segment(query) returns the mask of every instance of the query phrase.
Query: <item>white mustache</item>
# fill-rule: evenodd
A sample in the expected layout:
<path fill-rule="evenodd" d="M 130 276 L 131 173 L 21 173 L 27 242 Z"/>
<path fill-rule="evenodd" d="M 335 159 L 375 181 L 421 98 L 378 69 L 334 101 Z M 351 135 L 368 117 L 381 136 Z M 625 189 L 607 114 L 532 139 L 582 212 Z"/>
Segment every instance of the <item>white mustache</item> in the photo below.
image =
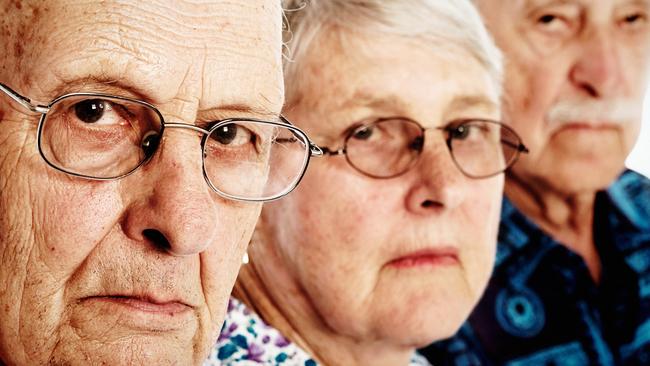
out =
<path fill-rule="evenodd" d="M 627 99 L 612 99 L 603 101 L 581 100 L 571 100 L 561 101 L 555 104 L 548 113 L 546 119 L 549 126 L 553 129 L 572 123 L 582 123 L 595 126 L 610 125 L 621 125 L 632 122 L 640 118 L 639 104 Z"/>

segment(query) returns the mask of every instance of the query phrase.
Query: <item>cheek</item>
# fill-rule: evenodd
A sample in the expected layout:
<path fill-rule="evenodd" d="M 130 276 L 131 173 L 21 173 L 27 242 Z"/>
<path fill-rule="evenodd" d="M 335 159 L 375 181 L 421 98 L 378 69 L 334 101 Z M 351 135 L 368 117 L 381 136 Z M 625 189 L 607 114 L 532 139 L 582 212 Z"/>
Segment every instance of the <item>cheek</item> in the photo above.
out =
<path fill-rule="evenodd" d="M 215 235 L 218 239 L 201 254 L 202 268 L 201 281 L 204 285 L 208 301 L 228 297 L 248 246 L 262 205 L 245 203 L 241 206 L 229 206 L 223 209 L 220 213 L 219 231 Z M 222 306 L 225 302 L 213 301 L 218 306 Z"/>
<path fill-rule="evenodd" d="M 506 122 L 512 125 L 529 147 L 542 143 L 540 137 L 544 135 L 543 131 L 547 112 L 559 96 L 567 80 L 567 71 L 563 68 L 564 61 L 555 59 L 542 62 L 530 59 L 525 62 L 512 62 L 507 65 L 504 102 Z"/>
<path fill-rule="evenodd" d="M 42 257 L 38 260 L 48 267 L 50 271 L 64 277 L 71 275 L 75 269 L 89 254 L 117 223 L 123 211 L 121 198 L 115 182 L 98 182 L 74 180 L 63 176 L 57 176 L 47 188 L 42 185 L 37 185 L 31 189 L 32 204 L 35 209 L 33 213 L 34 224 L 33 231 L 36 238 L 35 249 Z"/>
<path fill-rule="evenodd" d="M 57 339 L 53 334 L 61 324 L 65 315 L 65 295 L 68 282 L 76 271 L 80 268 L 95 246 L 114 226 L 122 209 L 116 187 L 110 184 L 70 179 L 65 175 L 47 167 L 38 154 L 28 152 L 36 149 L 28 144 L 13 165 L 6 163 L 12 159 L 12 154 L 5 155 L 8 159 L 0 162 L 0 248 L 2 252 L 0 279 L 5 290 L 0 296 L 0 305 L 4 309 L 0 321 L 7 326 L 7 334 L 2 335 L 2 342 L 14 337 L 31 346 L 26 351 L 34 361 L 40 358 L 40 353 L 48 353 Z M 12 329 L 17 332 L 20 323 L 20 334 L 12 333 Z M 17 345 L 15 340 L 9 344 Z"/>
<path fill-rule="evenodd" d="M 330 313 L 340 308 L 340 301 L 344 301 L 351 307 L 363 299 L 375 285 L 380 267 L 379 260 L 381 244 L 388 239 L 388 218 L 394 218 L 404 194 L 379 188 L 388 186 L 358 175 L 339 172 L 330 174 L 320 169 L 314 169 L 311 176 L 301 183 L 301 187 L 284 201 L 275 203 L 265 210 L 265 217 L 275 217 L 274 221 L 278 231 L 277 240 L 287 261 L 291 263 L 296 278 L 306 290 L 321 312 Z"/>
<path fill-rule="evenodd" d="M 496 244 L 501 208 L 503 184 L 503 175 L 476 182 L 481 185 L 471 196 L 477 199 L 470 200 L 464 208 L 463 213 L 465 225 L 462 227 L 470 227 L 474 229 L 466 231 L 462 235 L 464 245 L 463 261 L 467 267 L 469 280 L 481 288 L 487 282 L 495 258 Z"/>

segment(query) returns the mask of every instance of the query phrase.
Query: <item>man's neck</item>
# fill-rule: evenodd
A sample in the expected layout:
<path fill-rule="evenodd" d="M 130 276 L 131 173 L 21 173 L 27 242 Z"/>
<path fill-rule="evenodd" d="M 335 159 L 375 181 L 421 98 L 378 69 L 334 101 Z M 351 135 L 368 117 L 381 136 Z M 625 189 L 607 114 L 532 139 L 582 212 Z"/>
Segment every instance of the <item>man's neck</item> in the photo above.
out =
<path fill-rule="evenodd" d="M 274 279 L 273 286 L 266 286 L 252 260 L 250 264 L 243 266 L 234 289 L 233 295 L 255 311 L 266 323 L 278 330 L 286 337 L 323 365 L 331 366 L 378 365 L 408 365 L 414 349 L 407 347 L 399 347 L 381 342 L 358 340 L 339 334 L 329 327 L 317 313 L 304 293 L 293 283 L 281 278 Z M 274 290 L 275 296 L 271 293 L 270 288 Z"/>
<path fill-rule="evenodd" d="M 567 193 L 558 191 L 547 185 L 525 182 L 511 175 L 506 181 L 505 191 L 508 198 L 521 212 L 557 241 L 583 258 L 590 272 L 592 278 L 597 284 L 600 280 L 601 264 L 594 240 L 593 233 L 593 224 L 596 190 Z"/>

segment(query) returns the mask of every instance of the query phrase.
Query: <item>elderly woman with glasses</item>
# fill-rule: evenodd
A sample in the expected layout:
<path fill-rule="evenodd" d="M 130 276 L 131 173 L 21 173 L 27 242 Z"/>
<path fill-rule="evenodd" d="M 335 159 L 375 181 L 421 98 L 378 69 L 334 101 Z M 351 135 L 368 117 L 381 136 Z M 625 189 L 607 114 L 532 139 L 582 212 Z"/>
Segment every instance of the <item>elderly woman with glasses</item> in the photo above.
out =
<path fill-rule="evenodd" d="M 313 148 L 303 133 L 278 115 L 283 103 L 281 11 L 280 1 L 256 0 L 214 1 L 207 3 L 168 1 L 23 1 L 4 4 L 0 85 L 0 365 L 193 365 L 202 364 L 216 340 L 235 278 L 263 201 L 279 198 L 294 188 L 302 176 Z"/>
<path fill-rule="evenodd" d="M 249 261 L 241 270 L 220 339 L 208 361 L 228 365 L 258 363 L 268 365 L 402 365 L 427 363 L 415 354 L 415 348 L 452 335 L 468 315 L 485 288 L 494 260 L 504 172 L 525 149 L 515 132 L 500 123 L 501 65 L 499 56 L 470 1 L 317 0 L 300 9 L 300 1 L 286 3 L 290 33 L 290 59 L 285 63 L 286 104 L 284 112 L 317 142 L 326 156 L 313 162 L 298 190 L 284 200 L 265 205 L 248 253 Z"/>

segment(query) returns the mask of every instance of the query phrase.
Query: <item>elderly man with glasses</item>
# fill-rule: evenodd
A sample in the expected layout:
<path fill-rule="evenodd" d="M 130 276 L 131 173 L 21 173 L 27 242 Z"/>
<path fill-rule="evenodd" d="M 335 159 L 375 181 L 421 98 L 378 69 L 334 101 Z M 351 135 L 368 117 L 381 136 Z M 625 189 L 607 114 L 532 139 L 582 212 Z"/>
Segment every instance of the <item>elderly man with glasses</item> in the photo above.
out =
<path fill-rule="evenodd" d="M 262 203 L 290 193 L 300 180 L 311 155 L 319 153 L 302 132 L 278 115 L 283 102 L 280 1 L 215 1 L 210 3 L 110 1 L 98 2 L 58 0 L 53 2 L 3 2 L 0 100 L 0 364 L 20 365 L 125 364 L 201 364 L 219 332 L 228 298 Z"/>
<path fill-rule="evenodd" d="M 646 0 L 555 1 L 547 0 L 476 0 L 483 17 L 506 57 L 506 95 L 505 116 L 525 140 L 530 151 L 507 175 L 496 267 L 486 293 L 466 324 L 454 338 L 428 350 L 430 359 L 437 365 L 650 365 L 650 180 L 624 168 L 624 162 L 638 136 L 644 94 L 650 73 L 650 2 Z"/>

